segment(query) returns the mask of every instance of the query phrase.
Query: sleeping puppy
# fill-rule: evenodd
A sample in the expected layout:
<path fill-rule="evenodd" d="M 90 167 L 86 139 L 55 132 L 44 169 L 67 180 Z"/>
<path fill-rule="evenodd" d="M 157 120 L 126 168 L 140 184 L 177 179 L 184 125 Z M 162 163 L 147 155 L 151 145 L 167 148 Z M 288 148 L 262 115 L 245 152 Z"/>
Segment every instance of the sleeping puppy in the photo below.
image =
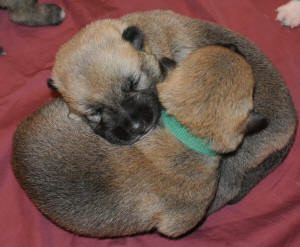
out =
<path fill-rule="evenodd" d="M 135 142 L 155 126 L 160 115 L 160 109 L 157 101 L 152 100 L 156 94 L 155 84 L 163 79 L 164 73 L 164 64 L 173 63 L 166 58 L 159 59 L 155 56 L 142 50 L 144 37 L 140 30 L 133 26 L 129 27 L 118 20 L 106 20 L 94 23 L 87 26 L 61 47 L 57 54 L 52 76 L 53 80 L 48 80 L 48 86 L 53 89 L 57 89 L 63 96 L 70 108 L 70 118 L 77 119 L 81 117 L 87 120 L 94 131 L 112 143 L 120 145 L 131 144 Z"/>
<path fill-rule="evenodd" d="M 296 112 L 287 88 L 279 73 L 269 60 L 256 45 L 242 36 L 230 30 L 213 23 L 194 19 L 177 14 L 171 11 L 159 10 L 131 13 L 119 19 L 100 20 L 90 24 L 77 34 L 60 49 L 57 55 L 52 75 L 53 80 L 52 86 L 56 87 L 63 96 L 74 118 L 80 116 L 89 119 L 91 127 L 102 136 L 113 143 L 121 144 L 132 143 L 142 137 L 156 122 L 154 118 L 159 116 L 151 112 L 151 105 L 146 109 L 151 114 L 146 114 L 131 121 L 132 112 L 127 113 L 122 106 L 122 101 L 127 97 L 121 88 L 129 88 L 129 94 L 133 93 L 138 95 L 140 90 L 144 91 L 150 88 L 162 78 L 159 63 L 163 57 L 168 57 L 178 62 L 184 59 L 191 51 L 206 45 L 232 43 L 243 54 L 252 68 L 256 84 L 254 95 L 254 109 L 268 118 L 269 124 L 267 128 L 258 133 L 246 136 L 245 140 L 236 152 L 226 156 L 222 159 L 220 180 L 216 197 L 210 209 L 210 213 L 230 202 L 238 202 L 256 184 L 276 166 L 280 163 L 287 153 L 293 141 L 297 122 Z M 120 121 L 114 118 L 115 113 L 124 114 L 128 127 L 114 130 Z M 139 134 L 134 134 L 134 126 L 145 126 Z M 144 97 L 137 97 L 132 105 L 139 105 L 138 101 Z"/>
<path fill-rule="evenodd" d="M 93 237 L 108 237 L 129 235 L 149 231 L 153 229 L 169 237 L 177 237 L 192 229 L 203 219 L 217 189 L 220 154 L 234 151 L 242 141 L 244 135 L 247 131 L 259 128 L 265 119 L 253 112 L 253 99 L 254 79 L 251 68 L 243 57 L 226 48 L 218 46 L 207 46 L 193 52 L 171 72 L 164 82 L 158 85 L 158 95 L 165 110 L 158 126 L 137 143 L 125 146 L 113 145 L 94 133 L 84 120 L 74 121 L 68 117 L 68 107 L 62 100 L 57 99 L 47 104 L 23 121 L 18 127 L 14 137 L 13 156 L 13 170 L 19 182 L 39 210 L 58 225 L 72 232 Z"/>
<path fill-rule="evenodd" d="M 13 22 L 21 25 L 32 26 L 36 26 L 55 25 L 60 23 L 64 19 L 65 15 L 64 10 L 60 7 L 54 4 L 38 4 L 36 0 L 0 0 L 0 8 L 8 8 L 9 19 Z M 0 55 L 6 55 L 2 47 L 0 47 Z"/>
<path fill-rule="evenodd" d="M 291 28 L 298 27 L 296 26 L 300 25 L 300 0 L 292 0 L 286 4 L 282 5 L 283 6 L 278 7 L 276 11 L 278 12 L 276 19 L 277 20 L 281 22 L 283 26 L 290 26 Z"/>

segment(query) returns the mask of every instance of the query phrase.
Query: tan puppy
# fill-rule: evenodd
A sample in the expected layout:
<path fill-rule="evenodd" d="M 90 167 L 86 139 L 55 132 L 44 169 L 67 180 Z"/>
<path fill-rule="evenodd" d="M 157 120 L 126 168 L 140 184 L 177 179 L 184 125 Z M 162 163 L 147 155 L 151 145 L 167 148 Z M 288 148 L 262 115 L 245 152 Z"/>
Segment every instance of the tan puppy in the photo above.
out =
<path fill-rule="evenodd" d="M 156 83 L 162 79 L 163 66 L 154 55 L 141 51 L 143 36 L 136 27 L 128 27 L 117 20 L 105 20 L 96 25 L 88 26 L 76 35 L 61 48 L 57 55 L 52 77 L 54 82 L 49 81 L 51 87 L 55 87 L 63 96 L 65 101 L 69 104 L 72 118 L 77 119 L 76 115 L 83 115 L 97 134 L 116 144 L 130 144 L 138 139 L 146 133 L 156 124 L 160 111 L 158 101 L 151 100 L 156 93 L 154 87 Z M 105 32 L 99 31 L 105 28 Z M 100 35 L 95 37 L 96 32 Z"/>
<path fill-rule="evenodd" d="M 90 24 L 61 48 L 57 55 L 53 73 L 54 84 L 63 95 L 71 110 L 77 114 L 87 116 L 94 131 L 113 143 L 124 144 L 133 143 L 150 130 L 159 114 L 155 114 L 158 108 L 151 106 L 154 102 L 147 103 L 147 100 L 142 102 L 143 108 L 147 109 L 146 114 L 140 114 L 139 107 L 129 111 L 133 107 L 122 107 L 122 102 L 128 92 L 122 92 L 120 82 L 133 93 L 139 95 L 139 89 L 147 89 L 151 83 L 155 83 L 161 78 L 152 54 L 159 60 L 163 57 L 168 57 L 177 61 L 181 61 L 192 51 L 200 47 L 217 43 L 234 44 L 252 67 L 256 83 L 256 89 L 254 93 L 254 110 L 262 114 L 268 118 L 269 124 L 266 129 L 256 134 L 247 136 L 241 147 L 235 153 L 225 156 L 222 162 L 220 182 L 217 194 L 210 211 L 214 211 L 229 202 L 235 202 L 239 200 L 284 158 L 292 143 L 296 128 L 297 120 L 296 112 L 288 91 L 279 73 L 266 56 L 251 42 L 237 33 L 213 23 L 202 21 L 179 15 L 171 11 L 156 10 L 152 11 L 131 13 L 119 19 L 101 20 Z M 106 113 L 105 108 L 113 109 L 116 114 L 124 116 L 125 121 L 121 120 Z M 146 99 L 136 96 L 131 105 L 139 106 L 139 99 Z M 132 87 L 127 87 L 128 82 L 134 82 Z M 136 79 L 131 80 L 133 74 Z"/>
<path fill-rule="evenodd" d="M 161 124 L 144 138 L 131 146 L 114 146 L 94 133 L 84 121 L 74 121 L 68 118 L 68 107 L 60 98 L 44 106 L 22 122 L 15 133 L 13 155 L 13 170 L 20 183 L 34 203 L 44 214 L 61 227 L 76 233 L 96 237 L 122 236 L 149 231 L 154 228 L 164 235 L 175 237 L 182 235 L 198 224 L 203 218 L 216 192 L 220 157 L 216 152 L 230 152 L 236 149 L 241 142 L 244 134 L 247 130 L 261 124 L 263 119 L 252 112 L 254 80 L 251 68 L 243 57 L 226 48 L 218 46 L 208 46 L 191 53 L 158 87 L 159 98 L 168 113 L 163 114 Z M 204 144 L 196 147 L 188 141 L 193 137 L 186 135 L 180 140 L 175 137 L 183 128 L 174 130 L 174 119 L 168 115 L 172 114 L 195 135 L 201 137 Z M 202 152 L 196 148 L 203 148 Z"/>

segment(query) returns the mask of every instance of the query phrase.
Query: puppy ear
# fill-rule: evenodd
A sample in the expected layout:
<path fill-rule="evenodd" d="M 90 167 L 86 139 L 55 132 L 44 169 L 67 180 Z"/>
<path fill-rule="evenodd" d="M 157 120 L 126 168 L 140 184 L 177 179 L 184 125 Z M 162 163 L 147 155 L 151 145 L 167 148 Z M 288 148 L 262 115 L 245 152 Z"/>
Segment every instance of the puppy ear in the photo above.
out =
<path fill-rule="evenodd" d="M 253 134 L 258 132 L 264 129 L 268 126 L 268 120 L 266 117 L 259 113 L 257 113 L 253 111 L 253 112 L 250 113 L 247 121 L 247 125 L 245 134 Z"/>
<path fill-rule="evenodd" d="M 57 88 L 55 87 L 53 81 L 54 83 L 53 79 L 49 78 L 47 80 L 48 89 L 49 88 L 54 91 L 57 92 L 58 92 Z"/>
<path fill-rule="evenodd" d="M 166 74 L 175 68 L 176 64 L 177 64 L 176 61 L 167 57 L 162 57 L 159 61 L 160 68 L 162 72 L 162 74 Z"/>
<path fill-rule="evenodd" d="M 137 50 L 141 50 L 143 47 L 144 37 L 142 32 L 138 27 L 134 26 L 129 26 L 131 27 L 126 28 L 123 33 L 122 36 L 123 39 L 131 43 Z"/>

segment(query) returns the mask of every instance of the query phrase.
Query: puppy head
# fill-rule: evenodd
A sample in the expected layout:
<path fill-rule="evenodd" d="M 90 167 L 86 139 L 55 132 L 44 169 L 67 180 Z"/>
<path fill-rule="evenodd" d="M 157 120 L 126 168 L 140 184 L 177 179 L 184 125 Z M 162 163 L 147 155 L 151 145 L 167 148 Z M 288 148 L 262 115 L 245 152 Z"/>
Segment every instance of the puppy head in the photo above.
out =
<path fill-rule="evenodd" d="M 253 107 L 253 101 L 254 79 L 251 68 L 244 58 L 236 53 L 228 49 L 221 46 L 208 46 L 199 49 L 189 55 L 184 61 L 180 63 L 170 75 L 161 83 L 157 85 L 160 100 L 162 104 L 166 109 L 168 113 L 176 117 L 178 121 L 187 126 L 194 135 L 207 139 L 210 143 L 213 150 L 222 153 L 229 152 L 235 150 L 242 140 L 243 136 L 247 131 L 247 128 L 252 131 L 260 126 L 266 120 L 258 114 L 252 113 Z"/>
<path fill-rule="evenodd" d="M 154 126 L 160 115 L 160 109 L 156 94 L 155 84 L 162 79 L 163 74 L 162 67 L 159 62 L 154 56 L 143 51 L 143 34 L 136 26 L 129 26 L 125 23 L 118 20 L 109 19 L 91 23 L 83 29 L 70 40 L 63 45 L 57 53 L 52 75 L 52 86 L 57 89 L 69 106 L 71 115 L 84 117 L 95 131 L 109 141 L 116 144 L 130 144 L 136 141 Z"/>

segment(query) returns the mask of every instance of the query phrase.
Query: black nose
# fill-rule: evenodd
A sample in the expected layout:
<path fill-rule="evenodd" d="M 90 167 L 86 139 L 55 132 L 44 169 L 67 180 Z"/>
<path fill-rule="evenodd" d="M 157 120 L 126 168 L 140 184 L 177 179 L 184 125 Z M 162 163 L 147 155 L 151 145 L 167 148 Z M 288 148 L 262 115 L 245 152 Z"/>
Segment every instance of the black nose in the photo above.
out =
<path fill-rule="evenodd" d="M 112 144 L 125 145 L 133 144 L 153 128 L 154 128 L 160 116 L 160 111 L 161 107 L 157 97 L 156 91 L 152 89 L 140 91 L 125 97 L 120 103 L 120 109 L 112 109 L 106 106 L 102 112 L 101 122 L 97 126 L 93 128 L 95 132 L 104 138 Z"/>

